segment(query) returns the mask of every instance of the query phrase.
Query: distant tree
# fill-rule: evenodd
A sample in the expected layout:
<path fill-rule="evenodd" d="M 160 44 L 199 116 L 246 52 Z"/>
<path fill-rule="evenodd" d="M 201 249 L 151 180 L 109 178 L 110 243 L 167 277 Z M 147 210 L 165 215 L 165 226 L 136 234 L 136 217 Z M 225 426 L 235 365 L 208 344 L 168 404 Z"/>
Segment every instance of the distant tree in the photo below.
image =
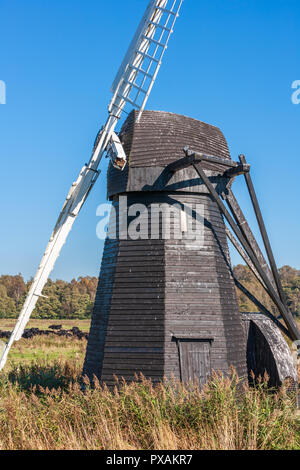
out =
<path fill-rule="evenodd" d="M 279 271 L 280 276 L 282 283 L 284 292 L 286 296 L 287 303 L 292 313 L 296 316 L 300 316 L 300 272 L 288 266 L 283 266 Z M 254 295 L 268 310 L 274 314 L 278 314 L 278 310 L 264 289 L 248 267 L 243 265 L 236 265 L 233 270 L 236 279 Z M 237 294 L 241 311 L 258 311 L 257 307 L 237 288 Z"/>
<path fill-rule="evenodd" d="M 300 317 L 300 272 L 288 266 L 284 266 L 279 270 L 283 286 L 284 291 L 286 296 L 288 305 L 293 314 Z"/>
<path fill-rule="evenodd" d="M 17 309 L 18 308 L 20 303 L 24 296 L 27 290 L 27 288 L 23 278 L 21 274 L 19 274 L 15 276 L 3 275 L 0 278 L 0 285 L 4 286 L 6 289 L 8 297 L 9 297 L 15 301 L 16 305 Z"/>
<path fill-rule="evenodd" d="M 53 281 L 49 278 L 42 293 L 45 297 L 40 297 L 32 316 L 34 318 L 57 319 L 79 319 L 90 318 L 96 293 L 98 282 L 98 278 L 86 276 L 74 279 L 70 282 L 59 280 Z M 32 279 L 25 283 L 21 274 L 14 276 L 4 275 L 0 276 L 0 318 L 13 318 L 17 316 L 21 309 L 28 291 L 32 282 Z M 283 266 L 279 271 L 288 305 L 292 313 L 300 317 L 300 271 L 288 266 Z M 233 268 L 234 274 L 238 281 L 257 297 L 260 302 L 273 313 L 278 313 L 276 308 L 268 295 L 247 266 L 242 265 L 238 265 Z M 258 311 L 257 307 L 241 292 L 237 288 L 237 295 L 241 311 Z"/>
<path fill-rule="evenodd" d="M 40 297 L 32 314 L 32 318 L 51 319 L 62 319 L 89 318 L 91 314 L 96 292 L 98 281 L 96 277 L 79 277 L 78 280 L 74 279 L 70 282 L 59 280 L 53 281 L 49 278 L 43 290 L 44 297 Z M 5 318 L 16 317 L 20 311 L 24 302 L 27 293 L 32 283 L 32 278 L 26 284 L 21 274 L 16 276 L 2 275 L 0 278 L 0 317 Z"/>
<path fill-rule="evenodd" d="M 283 266 L 283 267 L 279 269 L 281 280 L 283 284 L 287 284 L 292 282 L 300 278 L 300 271 L 297 270 L 288 266 Z"/>
<path fill-rule="evenodd" d="M 9 297 L 7 293 L 6 287 L 2 284 L 0 284 L 0 318 L 13 318 L 16 316 L 17 312 L 15 300 Z"/>

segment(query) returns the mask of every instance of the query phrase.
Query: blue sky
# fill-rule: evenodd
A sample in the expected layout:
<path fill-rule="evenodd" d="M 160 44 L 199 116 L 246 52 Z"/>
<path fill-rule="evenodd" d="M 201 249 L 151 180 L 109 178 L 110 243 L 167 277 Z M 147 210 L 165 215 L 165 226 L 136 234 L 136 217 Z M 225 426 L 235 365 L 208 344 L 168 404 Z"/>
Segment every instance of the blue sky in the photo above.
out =
<path fill-rule="evenodd" d="M 110 99 L 110 87 L 124 54 L 147 4 L 146 0 L 13 0 L 0 0 L 0 45 L 0 77 L 7 85 L 7 105 L 0 105 L 0 147 L 1 169 L 0 203 L 1 219 L 0 242 L 0 273 L 14 274 L 21 272 L 27 279 L 34 274 L 70 185 L 82 166 L 89 158 L 96 133 L 106 118 L 107 105 Z M 226 136 L 233 158 L 243 152 L 252 166 L 252 175 L 278 264 L 289 264 L 300 270 L 299 240 L 300 236 L 299 201 L 299 139 L 300 105 L 291 104 L 292 82 L 300 79 L 299 56 L 300 32 L 300 0 L 185 0 L 159 76 L 146 108 L 181 113 L 220 127 Z M 96 207 L 106 201 L 106 182 L 104 175 L 99 180 L 71 233 L 53 272 L 52 278 L 71 279 L 80 275 L 98 275 L 103 244 L 96 236 Z M 244 181 L 241 177 L 234 185 L 234 189 L 251 223 L 255 228 L 255 221 L 249 202 Z M 239 258 L 233 254 L 233 263 L 239 262 Z M 100 165 L 105 173 L 107 161 Z"/>

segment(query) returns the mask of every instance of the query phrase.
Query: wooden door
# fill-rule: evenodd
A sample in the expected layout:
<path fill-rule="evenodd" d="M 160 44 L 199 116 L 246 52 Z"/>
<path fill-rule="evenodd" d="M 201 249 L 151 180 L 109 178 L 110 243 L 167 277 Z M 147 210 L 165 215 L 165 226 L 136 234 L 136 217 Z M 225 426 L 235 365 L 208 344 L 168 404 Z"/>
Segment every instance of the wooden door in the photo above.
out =
<path fill-rule="evenodd" d="M 211 345 L 210 341 L 192 340 L 183 339 L 185 340 L 179 340 L 179 352 L 180 356 L 181 378 L 182 382 L 193 382 L 198 381 L 200 386 L 204 385 L 207 381 L 211 373 L 211 368 L 210 351 Z"/>

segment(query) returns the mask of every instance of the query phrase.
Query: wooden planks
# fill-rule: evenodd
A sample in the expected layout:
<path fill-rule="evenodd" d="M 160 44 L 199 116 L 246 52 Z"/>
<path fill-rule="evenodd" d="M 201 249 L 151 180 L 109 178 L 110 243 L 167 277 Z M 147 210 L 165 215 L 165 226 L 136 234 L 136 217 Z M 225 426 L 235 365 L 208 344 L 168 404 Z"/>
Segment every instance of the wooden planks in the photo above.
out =
<path fill-rule="evenodd" d="M 201 204 L 204 211 L 203 231 L 205 236 L 195 244 L 183 240 L 163 239 L 161 221 L 157 225 L 158 239 L 149 239 L 106 241 L 85 364 L 85 372 L 91 376 L 95 374 L 110 385 L 114 384 L 114 376 L 131 381 L 139 371 L 156 382 L 164 377 L 183 377 L 185 373 L 182 368 L 190 367 L 186 361 L 180 362 L 178 344 L 173 338 L 190 338 L 190 346 L 181 346 L 187 355 L 194 352 L 195 359 L 191 366 L 191 374 L 200 374 L 202 384 L 206 379 L 210 370 L 215 369 L 228 373 L 232 364 L 240 375 L 246 375 L 246 345 L 232 275 L 224 222 L 218 208 L 193 169 L 184 169 L 174 175 L 174 180 L 165 181 L 162 176 L 165 166 L 183 156 L 183 147 L 188 145 L 196 151 L 231 159 L 224 136 L 219 129 L 186 117 L 168 113 L 145 111 L 139 125 L 134 123 L 135 113 L 130 115 L 120 134 L 129 162 L 123 173 L 109 167 L 108 176 L 108 194 L 118 215 L 120 196 L 126 195 L 128 207 L 141 203 L 147 206 L 149 222 L 152 203 L 163 203 L 168 206 Z M 207 163 L 205 168 L 216 190 L 223 193 L 227 180 L 219 176 L 218 165 Z M 207 347 L 201 343 L 209 337 L 209 357 Z M 175 227 L 175 218 L 171 215 L 171 227 Z"/>
<path fill-rule="evenodd" d="M 193 168 L 184 169 L 173 175 L 170 181 L 165 182 L 162 174 L 163 170 L 167 165 L 185 156 L 183 148 L 188 145 L 195 151 L 217 156 L 226 159 L 230 159 L 230 155 L 226 141 L 221 131 L 216 127 L 188 117 L 171 113 L 156 111 L 144 111 L 140 123 L 136 125 L 135 120 L 137 115 L 134 110 L 128 117 L 120 133 L 120 137 L 128 160 L 128 164 L 123 172 L 118 171 L 110 165 L 108 173 L 108 193 L 109 197 L 122 193 L 136 191 L 154 191 L 153 186 L 156 182 L 156 190 L 163 190 L 166 185 L 169 191 L 184 191 L 193 192 L 202 191 L 207 194 L 207 189 L 202 183 Z M 224 170 L 220 165 L 211 163 L 204 163 L 209 176 L 217 175 Z M 224 191 L 227 178 L 219 179 L 218 183 Z"/>
<path fill-rule="evenodd" d="M 211 357 L 210 353 L 211 345 L 211 341 L 199 341 L 179 338 L 178 341 L 180 361 L 181 380 L 186 383 L 191 382 L 193 383 L 198 382 L 200 386 L 204 386 L 211 374 Z"/>

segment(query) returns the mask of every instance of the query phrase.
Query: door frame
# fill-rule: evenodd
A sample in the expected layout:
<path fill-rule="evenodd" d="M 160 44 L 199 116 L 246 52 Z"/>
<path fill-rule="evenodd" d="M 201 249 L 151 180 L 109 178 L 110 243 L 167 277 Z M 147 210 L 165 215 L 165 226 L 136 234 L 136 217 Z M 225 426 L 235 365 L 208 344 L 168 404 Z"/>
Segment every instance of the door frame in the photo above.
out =
<path fill-rule="evenodd" d="M 178 354 L 179 362 L 179 367 L 180 379 L 182 383 L 183 381 L 182 364 L 182 355 L 180 349 L 180 343 L 183 342 L 194 342 L 205 343 L 209 343 L 211 349 L 214 338 L 210 337 L 202 337 L 198 334 L 189 334 L 185 333 L 181 334 L 177 333 L 176 335 L 172 334 L 172 341 L 176 341 Z"/>

